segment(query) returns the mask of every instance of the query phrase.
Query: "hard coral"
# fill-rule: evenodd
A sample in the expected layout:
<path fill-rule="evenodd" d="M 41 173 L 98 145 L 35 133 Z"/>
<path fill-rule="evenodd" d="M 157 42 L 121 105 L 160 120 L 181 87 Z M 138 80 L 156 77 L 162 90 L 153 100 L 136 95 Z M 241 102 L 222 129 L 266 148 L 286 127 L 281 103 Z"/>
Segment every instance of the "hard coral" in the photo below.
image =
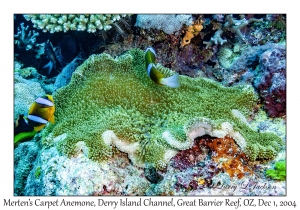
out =
<path fill-rule="evenodd" d="M 61 31 L 66 32 L 70 30 L 84 31 L 85 30 L 90 33 L 94 33 L 98 30 L 108 30 L 112 28 L 111 24 L 121 18 L 127 15 L 109 14 L 28 14 L 23 16 L 25 19 L 32 22 L 34 27 L 43 30 L 43 32 L 48 32 L 52 33 Z"/>
<path fill-rule="evenodd" d="M 22 29 L 18 28 L 18 32 L 17 35 L 14 35 L 14 38 L 16 38 L 15 44 L 17 44 L 18 48 L 23 49 L 29 50 L 36 46 L 36 37 L 39 36 L 39 33 L 34 31 L 29 31 L 29 27 L 28 25 L 25 29 L 24 24 L 25 23 L 22 23 L 20 24 L 21 28 Z"/>
<path fill-rule="evenodd" d="M 150 28 L 157 29 L 161 29 L 167 34 L 171 34 L 181 29 L 183 24 L 190 26 L 192 22 L 192 15 L 177 15 L 173 14 L 161 15 L 155 15 L 151 14 L 151 15 L 142 14 L 139 15 L 137 15 L 137 18 L 135 26 L 137 26 L 144 29 L 152 29 Z"/>
<path fill-rule="evenodd" d="M 226 39 L 222 39 L 221 34 L 222 36 L 223 30 L 220 29 L 216 31 L 213 37 L 211 37 L 210 41 L 206 42 L 208 41 L 205 41 L 202 43 L 206 45 L 206 49 L 211 47 L 213 44 L 217 45 L 215 44 L 219 44 L 221 45 L 226 42 L 228 41 Z"/>
<path fill-rule="evenodd" d="M 25 142 L 20 144 L 19 145 L 14 151 L 14 195 L 21 196 L 25 195 L 26 193 L 24 189 L 26 185 L 27 181 L 27 178 L 31 171 L 34 166 L 35 161 L 38 154 L 39 148 L 37 143 L 33 141 L 29 142 Z"/>
<path fill-rule="evenodd" d="M 228 134 L 232 134 L 242 149 L 246 149 L 248 145 L 261 145 L 257 148 L 263 149 L 266 143 L 271 143 L 275 153 L 279 151 L 281 139 L 271 133 L 258 133 L 232 114 L 233 109 L 240 111 L 242 115 L 249 115 L 258 98 L 250 87 L 224 87 L 217 83 L 206 79 L 200 78 L 195 79 L 184 76 L 179 77 L 181 85 L 177 90 L 157 85 L 150 80 L 145 69 L 144 51 L 137 49 L 133 49 L 114 60 L 109 54 L 91 55 L 73 74 L 71 81 L 68 85 L 58 90 L 54 96 L 56 103 L 56 123 L 42 132 L 52 133 L 43 138 L 51 138 L 66 133 L 66 138 L 58 142 L 58 148 L 61 153 L 71 156 L 76 152 L 76 142 L 83 141 L 89 150 L 87 155 L 90 159 L 101 162 L 107 160 L 112 154 L 112 146 L 116 146 L 120 150 L 127 153 L 134 165 L 144 167 L 146 163 L 152 164 L 156 168 L 163 168 L 179 150 L 187 149 L 191 147 L 195 138 L 207 134 L 214 136 L 223 137 Z M 174 73 L 170 70 L 157 64 L 157 68 L 168 76 Z M 258 153 L 253 158 L 265 158 Z"/>
<path fill-rule="evenodd" d="M 242 27 L 243 28 L 252 22 L 261 22 L 264 20 L 262 19 L 250 18 L 248 21 L 243 14 L 240 19 L 240 20 L 233 18 L 233 15 L 227 15 L 226 18 L 226 22 L 223 27 L 227 30 L 231 32 L 236 33 L 242 40 L 246 40 L 245 39 L 241 31 Z"/>

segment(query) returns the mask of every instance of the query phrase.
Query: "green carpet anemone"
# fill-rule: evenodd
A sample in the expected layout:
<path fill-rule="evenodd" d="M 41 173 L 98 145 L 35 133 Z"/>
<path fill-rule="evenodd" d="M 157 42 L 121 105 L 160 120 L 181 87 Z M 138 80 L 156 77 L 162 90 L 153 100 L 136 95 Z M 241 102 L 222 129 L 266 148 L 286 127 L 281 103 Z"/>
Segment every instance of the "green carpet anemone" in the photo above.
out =
<path fill-rule="evenodd" d="M 179 75 L 180 87 L 172 88 L 155 84 L 148 76 L 145 67 L 145 56 L 143 51 L 139 49 L 132 49 L 115 59 L 107 54 L 92 55 L 74 72 L 70 83 L 56 92 L 53 99 L 56 101 L 55 124 L 47 126 L 42 133 L 44 146 L 56 145 L 60 152 L 70 157 L 75 156 L 81 152 L 92 160 L 101 162 L 110 158 L 113 153 L 113 146 L 126 153 L 135 166 L 145 167 L 145 163 L 150 164 L 159 169 L 165 167 L 168 162 L 178 151 L 191 147 L 195 138 L 206 134 L 218 137 L 231 136 L 237 143 L 249 156 L 251 160 L 274 158 L 282 146 L 282 140 L 273 133 L 259 133 L 248 126 L 245 116 L 249 115 L 257 102 L 257 97 L 253 89 L 249 86 L 229 87 L 224 87 L 216 82 L 202 78 L 192 78 L 185 76 Z M 158 64 L 155 67 L 166 76 L 174 75 L 172 71 Z"/>

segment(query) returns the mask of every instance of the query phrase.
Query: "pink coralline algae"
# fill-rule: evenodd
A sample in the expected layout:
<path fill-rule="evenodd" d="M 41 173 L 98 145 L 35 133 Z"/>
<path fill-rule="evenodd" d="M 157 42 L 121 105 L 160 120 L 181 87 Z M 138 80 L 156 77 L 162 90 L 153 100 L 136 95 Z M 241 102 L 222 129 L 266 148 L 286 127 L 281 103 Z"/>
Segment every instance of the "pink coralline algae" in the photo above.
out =
<path fill-rule="evenodd" d="M 278 45 L 271 49 L 264 52 L 260 57 L 260 72 L 257 78 L 254 83 L 264 101 L 264 108 L 267 112 L 270 117 L 280 117 L 286 115 L 286 51 L 285 46 Z"/>

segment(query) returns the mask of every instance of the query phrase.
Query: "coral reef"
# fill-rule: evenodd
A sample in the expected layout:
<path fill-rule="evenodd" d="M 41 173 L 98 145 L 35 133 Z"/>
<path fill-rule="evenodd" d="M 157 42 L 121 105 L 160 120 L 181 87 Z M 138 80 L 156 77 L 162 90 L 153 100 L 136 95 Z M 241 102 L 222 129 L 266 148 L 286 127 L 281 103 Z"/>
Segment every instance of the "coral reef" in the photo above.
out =
<path fill-rule="evenodd" d="M 38 59 L 40 58 L 43 53 L 44 55 L 44 43 L 41 44 L 36 42 L 36 39 L 39 35 L 39 33 L 34 30 L 29 30 L 28 24 L 25 28 L 23 21 L 18 28 L 17 30 L 17 34 L 13 36 L 15 40 L 14 42 L 16 47 L 15 48 L 15 52 L 23 52 L 25 51 L 27 55 L 27 59 L 33 60 L 33 58 Z M 21 68 L 24 64 L 23 63 L 20 65 L 16 65 L 17 69 Z M 16 57 L 19 54 L 15 54 Z M 23 59 L 23 55 L 21 58 Z"/>
<path fill-rule="evenodd" d="M 231 49 L 227 46 L 224 46 L 220 47 L 218 52 L 217 53 L 218 59 L 221 66 L 226 69 L 230 69 L 231 66 L 238 57 L 239 54 L 236 53 Z"/>
<path fill-rule="evenodd" d="M 208 160 L 204 162 L 200 162 L 197 166 L 185 169 L 186 170 L 180 171 L 179 170 L 169 166 L 166 170 L 167 172 L 164 177 L 162 181 L 155 185 L 151 185 L 146 192 L 146 195 L 161 195 L 165 196 L 174 195 L 186 195 L 194 191 L 201 190 L 208 188 L 213 184 L 213 179 L 220 171 L 216 162 Z"/>
<path fill-rule="evenodd" d="M 29 50 L 36 46 L 36 37 L 39 36 L 39 33 L 34 31 L 29 31 L 29 26 L 24 27 L 24 23 L 22 23 L 20 24 L 21 28 L 22 29 L 18 28 L 18 32 L 17 35 L 14 35 L 15 40 L 15 44 L 19 47 L 17 48 Z"/>
<path fill-rule="evenodd" d="M 67 65 L 65 66 L 61 72 L 56 78 L 54 85 L 54 90 L 56 91 L 57 89 L 66 85 L 69 83 L 73 73 L 78 66 L 84 61 L 84 59 L 76 57 L 74 60 Z"/>
<path fill-rule="evenodd" d="M 226 15 L 225 19 L 226 21 L 221 27 L 218 23 L 218 26 L 215 28 L 218 29 L 214 34 L 209 41 L 205 41 L 202 43 L 206 45 L 206 49 L 211 47 L 213 45 L 219 44 L 221 45 L 228 41 L 220 36 L 223 34 L 223 31 L 228 31 L 237 34 L 243 41 L 247 41 L 246 40 L 244 36 L 241 31 L 241 30 L 249 24 L 253 22 L 262 22 L 263 20 L 264 19 L 260 19 L 252 18 L 246 19 L 244 15 L 241 15 L 240 20 L 233 18 L 233 15 L 229 14 L 231 15 Z"/>
<path fill-rule="evenodd" d="M 257 85 L 253 84 L 256 76 L 259 75 L 257 81 L 261 78 L 264 68 L 262 65 L 260 57 L 265 51 L 270 50 L 276 48 L 281 48 L 281 52 L 285 47 L 285 43 L 277 43 L 279 44 L 269 42 L 263 45 L 253 46 L 247 46 L 241 47 L 236 44 L 235 46 L 240 49 L 237 53 L 235 48 L 229 50 L 235 55 L 230 57 L 229 62 L 229 69 L 225 69 L 223 73 L 223 79 L 222 83 L 227 86 L 235 85 L 240 84 L 248 84 L 257 87 Z M 225 45 L 224 48 L 228 48 Z M 225 65 L 226 67 L 226 62 Z"/>
<path fill-rule="evenodd" d="M 58 14 L 28 14 L 24 15 L 25 19 L 32 22 L 34 27 L 40 29 L 44 32 L 48 32 L 52 33 L 61 31 L 66 32 L 70 30 L 85 31 L 92 33 L 94 33 L 98 30 L 108 30 L 112 28 L 111 24 L 123 17 L 127 15 L 107 14 L 62 14 L 64 15 Z"/>
<path fill-rule="evenodd" d="M 198 143 L 200 141 L 196 140 L 195 140 L 193 145 L 190 149 L 184 150 L 179 151 L 171 160 L 171 165 L 176 168 L 177 168 L 181 171 L 183 171 L 188 168 L 191 168 L 197 166 L 200 162 L 204 162 L 207 159 L 209 151 L 208 147 L 205 147 L 205 146 Z"/>
<path fill-rule="evenodd" d="M 193 146 L 189 149 L 180 151 L 176 156 L 171 159 L 173 166 L 183 171 L 188 168 L 196 167 L 202 165 L 206 162 L 212 162 L 216 164 L 220 170 L 227 173 L 231 178 L 235 177 L 242 178 L 246 174 L 252 174 L 252 169 L 248 167 L 248 157 L 235 142 L 233 139 L 226 136 L 223 138 L 215 138 L 207 136 L 203 136 L 200 138 L 195 140 Z"/>
<path fill-rule="evenodd" d="M 265 45 L 259 46 L 249 47 L 243 51 L 239 57 L 233 58 L 233 62 L 228 64 L 222 60 L 228 57 L 235 53 L 231 53 L 220 49 L 219 54 L 226 54 L 220 57 L 220 61 L 225 67 L 229 65 L 228 74 L 234 74 L 235 76 L 227 77 L 231 80 L 224 80 L 223 84 L 231 85 L 236 82 L 252 84 L 259 92 L 264 104 L 264 108 L 270 117 L 280 117 L 286 115 L 286 49 L 285 44 L 266 43 Z"/>
<path fill-rule="evenodd" d="M 250 123 L 250 125 L 255 129 L 264 132 L 273 132 L 277 134 L 285 143 L 286 139 L 286 120 L 284 117 L 280 118 L 269 118 L 267 113 L 263 110 L 261 109 L 256 113 L 254 118 Z"/>
<path fill-rule="evenodd" d="M 33 78 L 37 73 L 37 70 L 35 68 L 30 67 L 26 68 L 18 68 L 13 71 L 18 72 L 21 77 L 27 79 Z"/>
<path fill-rule="evenodd" d="M 286 14 L 192 14 L 122 15 L 112 14 L 14 14 L 14 82 L 15 86 L 14 162 L 14 195 L 19 196 L 86 195 L 99 196 L 108 195 L 127 196 L 222 195 L 255 196 L 286 195 L 286 144 Z M 45 94 L 53 95 L 56 109 L 54 124 L 49 124 L 40 132 L 36 133 L 24 120 L 30 106 L 36 98 Z M 175 89 L 156 85 L 146 74 L 144 49 L 151 47 L 156 51 L 157 69 L 168 77 L 179 73 L 180 88 Z M 58 68 L 49 75 L 43 68 L 48 62 L 50 57 L 54 58 Z M 50 41 L 52 45 L 51 56 L 47 51 Z"/>
<path fill-rule="evenodd" d="M 35 164 L 29 175 L 24 191 L 24 195 L 30 196 L 33 195 L 65 195 L 132 195 L 142 195 L 149 186 L 149 182 L 144 178 L 140 177 L 143 171 L 132 166 L 126 157 L 120 153 L 115 155 L 111 160 L 106 163 L 100 164 L 94 162 L 90 160 L 85 156 L 84 151 L 86 147 L 83 141 L 77 143 L 78 150 L 74 157 L 70 159 L 59 154 L 55 147 L 53 147 L 40 151 Z"/>
<path fill-rule="evenodd" d="M 144 169 L 144 174 L 146 179 L 152 183 L 156 183 L 160 182 L 163 178 L 162 175 L 160 175 L 154 167 L 148 164 L 146 164 L 146 167 Z"/>
<path fill-rule="evenodd" d="M 212 180 L 214 176 L 219 173 L 220 169 L 218 167 L 217 163 L 216 163 L 212 161 L 205 161 L 202 166 L 199 166 L 187 169 L 186 171 L 176 173 L 175 178 L 176 176 L 176 180 L 174 188 L 178 190 L 182 190 L 187 191 L 195 190 L 200 188 L 208 187 L 212 184 Z"/>
<path fill-rule="evenodd" d="M 19 144 L 19 145 L 14 151 L 14 194 L 18 196 L 25 195 L 24 187 L 25 187 L 27 182 L 27 178 L 31 170 L 34 166 L 34 163 L 38 153 L 39 149 L 38 144 L 34 141 L 29 141 L 31 142 L 26 142 Z"/>
<path fill-rule="evenodd" d="M 184 47 L 185 45 L 189 44 L 192 38 L 198 35 L 203 28 L 203 22 L 202 20 L 198 20 L 194 22 L 193 21 L 192 25 L 189 26 L 185 34 L 185 35 L 182 40 L 181 43 L 180 47 Z"/>
<path fill-rule="evenodd" d="M 248 163 L 248 158 L 245 153 L 241 151 L 240 147 L 238 147 L 233 139 L 228 137 L 224 137 L 226 138 L 218 138 L 214 139 L 208 138 L 202 138 L 199 142 L 200 145 L 206 146 L 211 150 L 212 154 L 212 160 L 218 163 L 220 168 L 225 172 L 229 174 L 231 178 L 235 176 L 239 178 L 239 179 L 243 177 L 246 173 L 251 174 L 252 174 L 252 169 L 250 169 L 247 163 Z"/>
<path fill-rule="evenodd" d="M 273 48 L 267 50 L 261 54 L 260 59 L 260 71 L 254 82 L 254 86 L 259 90 L 261 96 L 265 102 L 264 108 L 267 112 L 270 117 L 280 117 L 286 115 L 286 50 L 284 45 L 278 45 Z"/>
<path fill-rule="evenodd" d="M 242 196 L 246 195 L 253 196 L 264 195 L 268 196 L 273 195 L 286 195 L 286 187 L 284 181 L 274 181 L 270 180 L 266 181 L 265 177 L 261 177 L 253 175 L 246 175 L 240 179 L 236 177 L 232 178 L 226 173 L 223 173 L 221 169 L 218 169 L 217 164 L 212 161 L 207 161 L 206 164 L 201 163 L 201 165 L 182 171 L 179 171 L 170 166 L 166 170 L 163 180 L 157 184 L 152 184 L 145 193 L 151 196 L 155 195 L 166 196 L 182 195 L 193 196 L 203 195 L 206 196 L 218 196 L 223 195 L 230 196 L 228 195 Z"/>
<path fill-rule="evenodd" d="M 213 44 L 217 45 L 215 44 L 219 44 L 221 45 L 225 43 L 226 42 L 228 41 L 226 40 L 221 38 L 221 36 L 223 32 L 221 29 L 220 29 L 216 31 L 213 37 L 211 37 L 210 41 L 206 42 L 208 41 L 205 41 L 202 43 L 206 45 L 206 49 L 211 47 Z"/>
<path fill-rule="evenodd" d="M 66 133 L 67 137 L 58 144 L 59 151 L 71 157 L 76 149 L 75 145 L 79 141 L 84 141 L 89 149 L 88 156 L 91 160 L 102 161 L 107 160 L 111 155 L 111 145 L 115 146 L 122 151 L 127 153 L 134 165 L 144 167 L 144 162 L 151 163 L 156 168 L 163 168 L 168 162 L 179 150 L 187 149 L 193 145 L 194 138 L 207 134 L 221 138 L 228 134 L 236 140 L 241 148 L 246 150 L 252 159 L 269 159 L 274 158 L 282 143 L 280 138 L 272 133 L 258 133 L 250 128 L 232 114 L 232 110 L 238 109 L 243 115 L 249 115 L 257 99 L 252 89 L 248 87 L 225 88 L 214 82 L 200 78 L 196 79 L 180 76 L 181 87 L 175 90 L 158 86 L 149 79 L 145 69 L 144 52 L 137 49 L 129 52 L 115 59 L 106 54 L 94 55 L 85 61 L 74 73 L 70 84 L 58 90 L 54 96 L 57 107 L 55 125 L 46 127 L 44 142 L 51 144 L 52 138 Z M 168 75 L 173 74 L 170 70 L 159 65 L 158 69 Z M 48 134 L 52 130 L 53 137 Z M 267 150 L 267 154 L 259 152 Z"/>
<path fill-rule="evenodd" d="M 270 42 L 277 43 L 285 41 L 286 37 L 286 19 L 285 15 L 281 14 L 267 14 L 265 19 L 267 20 L 262 22 L 258 22 L 254 25 L 257 27 L 252 27 L 248 28 L 247 33 L 245 33 L 245 38 L 247 42 L 248 43 L 252 45 L 263 45 L 268 42 Z"/>
<path fill-rule="evenodd" d="M 27 114 L 28 111 L 31 105 L 35 100 L 38 97 L 45 95 L 45 91 L 44 91 L 39 83 L 27 80 L 23 78 L 18 74 L 20 73 L 15 73 L 14 78 L 14 121 L 16 121 L 19 116 L 20 115 Z"/>
<path fill-rule="evenodd" d="M 192 24 L 192 16 L 190 15 L 177 15 L 173 14 L 163 15 L 146 15 L 139 14 L 137 17 L 136 21 L 135 26 L 137 26 L 144 29 L 155 29 L 162 30 L 167 34 L 171 34 L 175 32 L 180 30 L 184 24 L 188 26 Z"/>
<path fill-rule="evenodd" d="M 25 79 L 29 82 L 36 82 L 40 84 L 41 88 L 43 88 L 46 93 L 51 95 L 54 89 L 54 84 L 53 84 L 56 78 L 48 78 L 45 76 L 40 74 L 35 68 L 31 67 L 27 67 L 27 68 L 16 69 L 14 70 L 15 74 Z"/>
<path fill-rule="evenodd" d="M 233 15 L 227 15 L 225 19 L 226 19 L 226 23 L 223 25 L 224 29 L 229 30 L 229 31 L 234 33 L 238 35 L 242 40 L 246 40 L 241 32 L 242 27 L 243 28 L 252 22 L 261 22 L 264 20 L 262 19 L 251 18 L 248 20 L 247 21 L 244 15 L 241 15 L 240 20 L 237 20 L 233 18 Z"/>

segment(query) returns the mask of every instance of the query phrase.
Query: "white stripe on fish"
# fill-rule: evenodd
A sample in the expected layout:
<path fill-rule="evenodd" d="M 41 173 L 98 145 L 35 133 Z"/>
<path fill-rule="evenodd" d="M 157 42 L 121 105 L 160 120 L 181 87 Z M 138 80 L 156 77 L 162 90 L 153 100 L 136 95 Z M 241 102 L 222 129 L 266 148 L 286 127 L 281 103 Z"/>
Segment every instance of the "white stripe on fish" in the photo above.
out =
<path fill-rule="evenodd" d="M 32 121 L 43 124 L 47 124 L 48 122 L 48 121 L 38 116 L 32 115 L 28 115 L 27 118 Z"/>
<path fill-rule="evenodd" d="M 43 98 L 40 97 L 36 99 L 35 102 L 42 105 L 51 106 L 49 107 L 53 106 L 53 104 L 50 100 Z"/>

